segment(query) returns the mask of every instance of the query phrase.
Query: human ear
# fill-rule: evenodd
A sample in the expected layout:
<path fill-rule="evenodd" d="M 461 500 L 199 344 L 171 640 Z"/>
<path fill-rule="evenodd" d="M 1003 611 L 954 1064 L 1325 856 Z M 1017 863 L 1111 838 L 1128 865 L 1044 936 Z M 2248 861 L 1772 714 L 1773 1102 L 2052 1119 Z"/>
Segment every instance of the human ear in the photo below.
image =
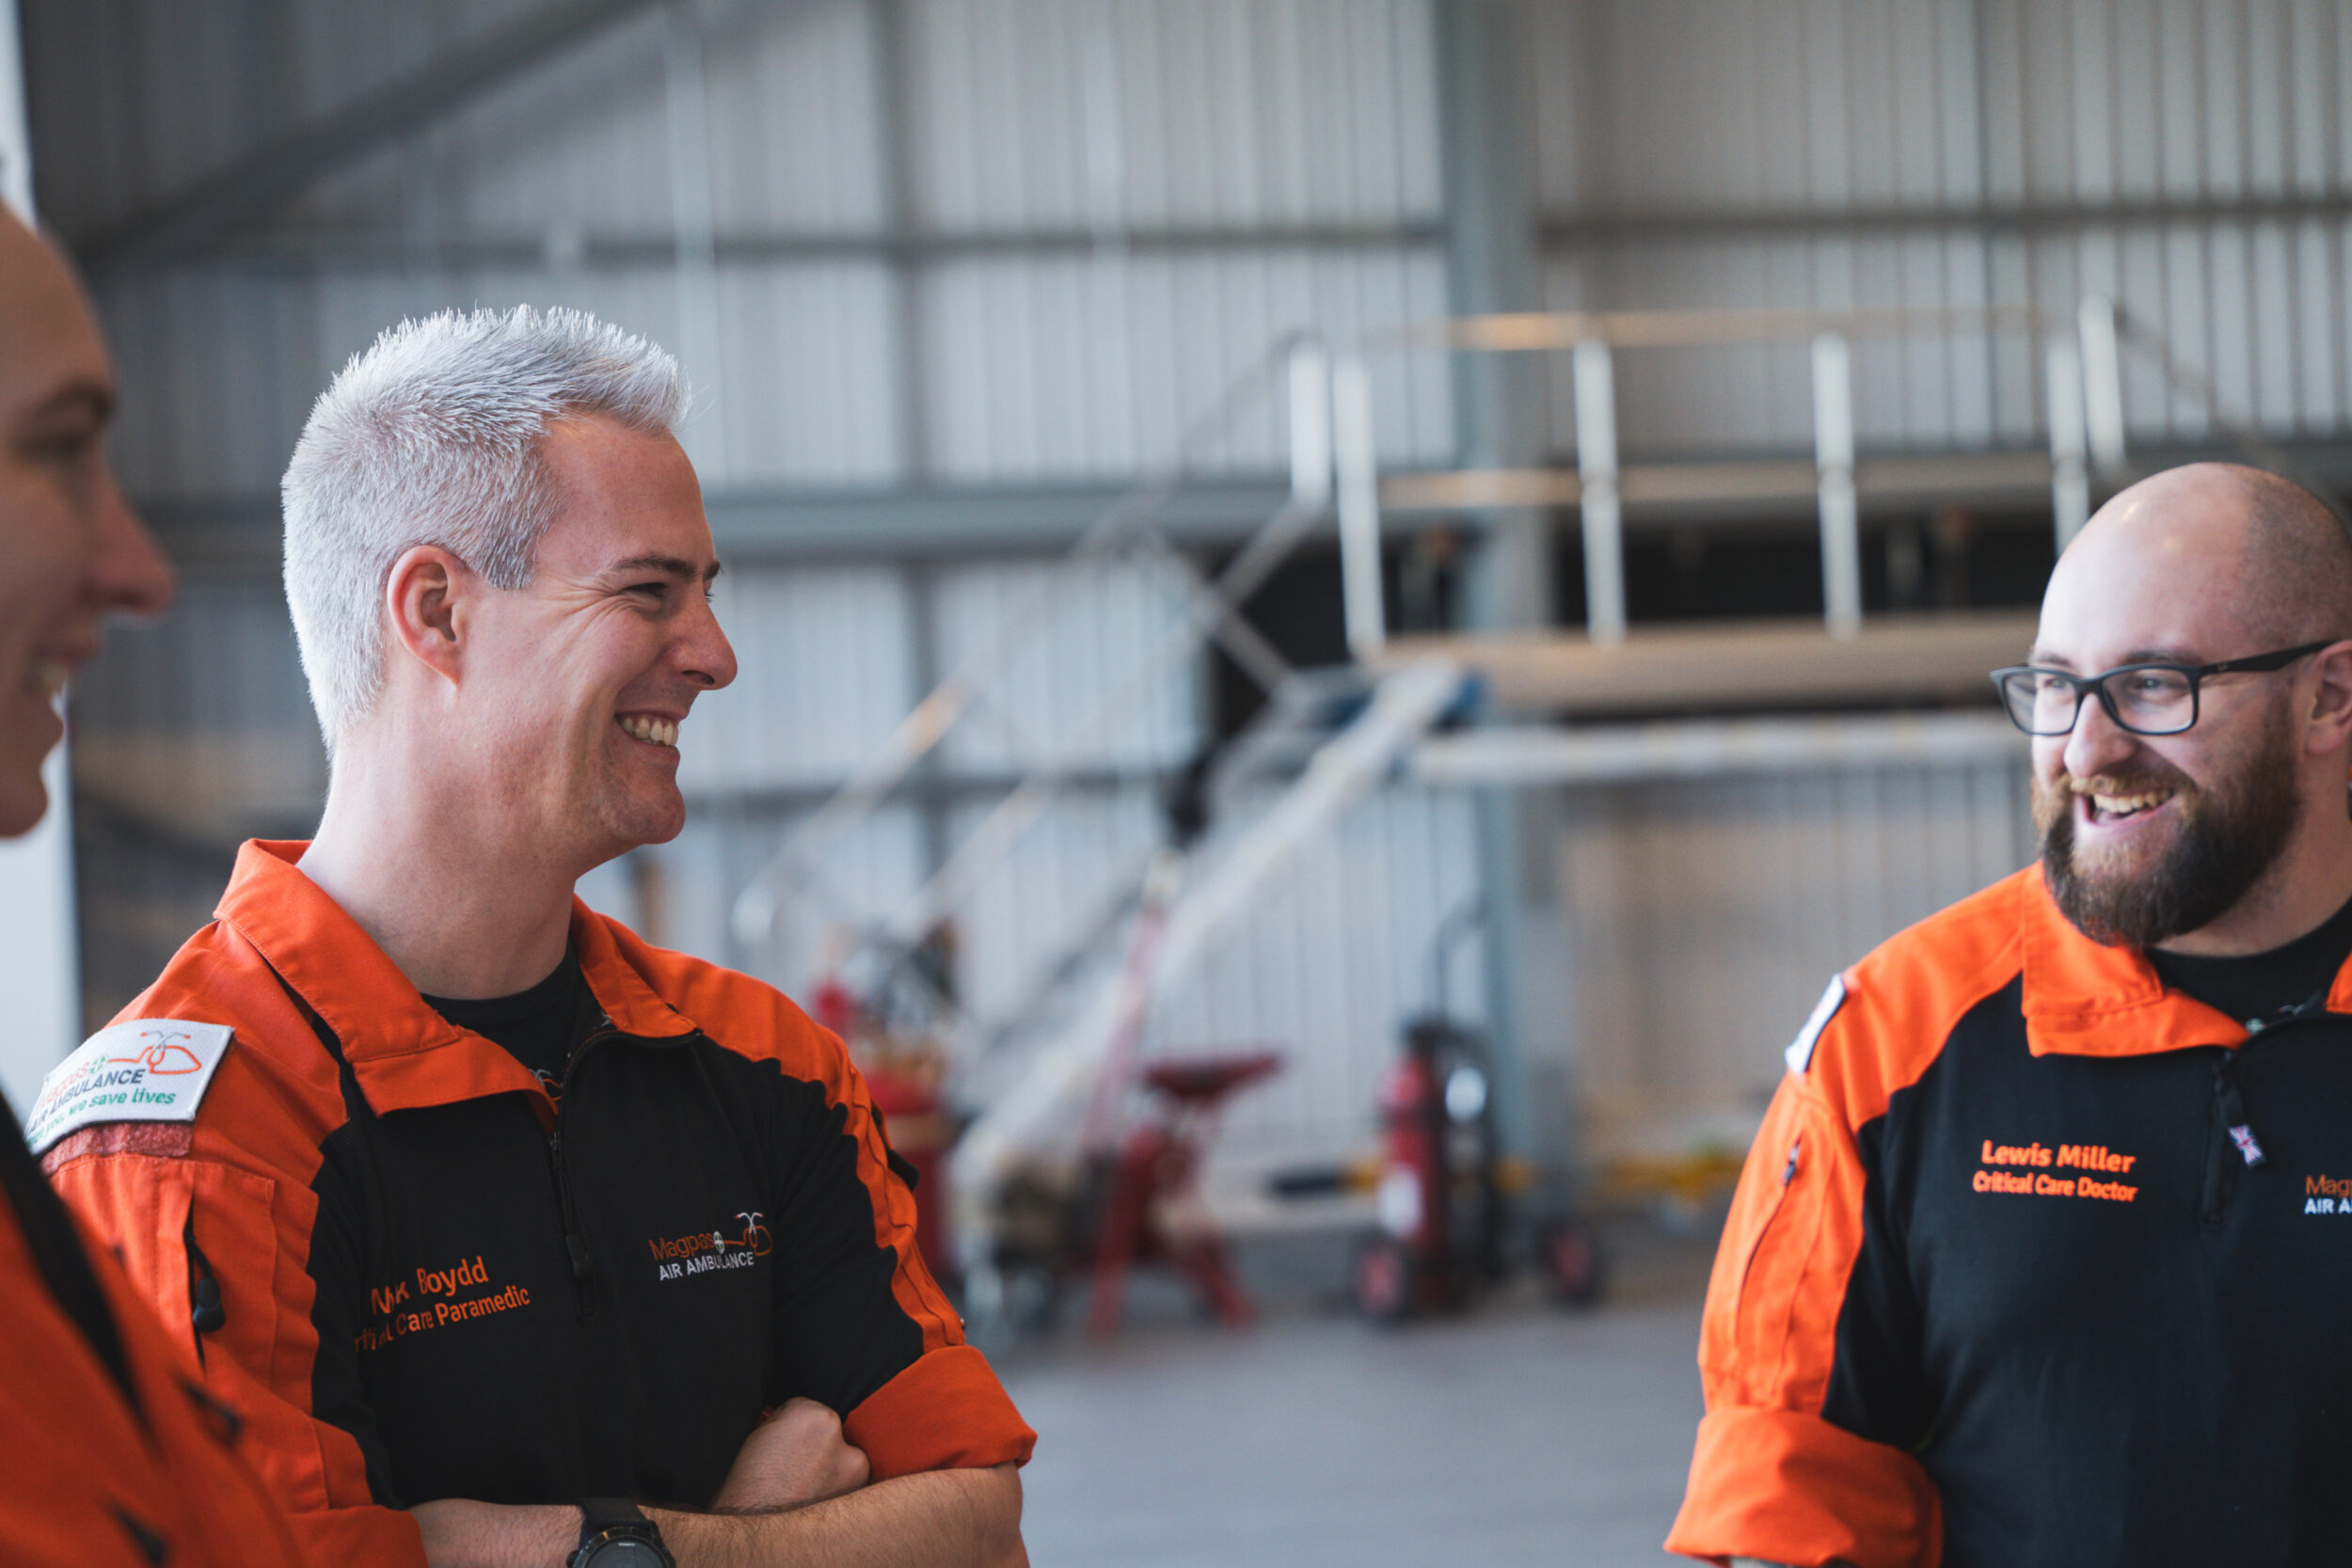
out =
<path fill-rule="evenodd" d="M 393 641 L 405 652 L 453 683 L 458 679 L 470 594 L 477 581 L 471 570 L 453 553 L 437 546 L 422 545 L 411 547 L 395 560 L 387 578 L 384 608 Z"/>
<path fill-rule="evenodd" d="M 2317 680 L 2306 718 L 2306 749 L 2322 755 L 2341 750 L 2352 741 L 2352 641 L 2341 641 L 2312 656 Z"/>

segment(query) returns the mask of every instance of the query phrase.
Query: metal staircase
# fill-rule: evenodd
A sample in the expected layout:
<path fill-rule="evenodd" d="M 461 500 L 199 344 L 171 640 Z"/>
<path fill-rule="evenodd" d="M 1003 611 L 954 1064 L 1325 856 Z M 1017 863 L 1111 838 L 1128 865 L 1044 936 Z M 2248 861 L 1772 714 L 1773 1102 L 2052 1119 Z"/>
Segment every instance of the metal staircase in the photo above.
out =
<path fill-rule="evenodd" d="M 1186 620 L 1072 728 L 1079 739 L 1101 734 L 1153 681 L 1215 643 L 1266 692 L 1266 707 L 1216 761 L 1205 792 L 1219 808 L 1198 844 L 1142 862 L 1071 925 L 1002 1015 L 955 1018 L 966 1088 L 985 1106 L 957 1151 L 959 1228 L 984 1253 L 993 1192 L 1024 1162 L 1074 1158 L 1076 1131 L 1108 1063 L 1135 1041 L 1152 1003 L 1218 942 L 1304 844 L 1385 779 L 1408 770 L 1441 784 L 1541 784 L 1643 765 L 1641 758 L 1831 754 L 1984 744 L 1978 715 L 1956 715 L 1951 736 L 1914 720 L 1757 721 L 1722 743 L 1653 723 L 1620 746 L 1601 732 L 1486 727 L 1434 744 L 1431 732 L 1473 706 L 1529 719 L 1938 699 L 1969 692 L 2030 638 L 2031 616 L 2010 612 L 1863 619 L 1857 515 L 1865 499 L 2047 494 L 2060 549 L 2088 516 L 2094 488 L 2128 482 L 2119 354 L 2127 343 L 2150 351 L 2169 384 L 2207 399 L 2217 428 L 2262 463 L 2292 472 L 2291 464 L 2225 417 L 2206 382 L 2103 299 L 2087 299 L 2071 322 L 2026 310 L 1646 312 L 1483 317 L 1392 330 L 1335 356 L 1309 339 L 1282 342 L 1185 436 L 1174 461 L 1105 512 L 1025 609 L 915 706 L 879 751 L 748 882 L 734 911 L 739 941 L 761 952 L 786 901 L 828 898 L 818 866 L 841 836 L 898 787 L 998 679 L 1053 606 L 1114 562 L 1140 563 L 1181 600 Z M 1586 566 L 1586 627 L 1571 633 L 1390 640 L 1382 610 L 1382 531 L 1412 514 L 1530 505 L 1577 507 Z M 1433 344 L 1457 352 L 1560 352 L 1572 359 L 1578 440 L 1575 468 L 1378 474 L 1367 356 Z M 1625 610 L 1621 529 L 1629 508 L 1786 504 L 1809 495 L 1820 522 L 1825 614 L 1820 622 L 1629 628 Z M 1809 342 L 1816 436 L 1812 462 L 1619 465 L 1615 444 L 1614 356 L 1646 347 Z M 2039 344 L 2049 409 L 2049 450 L 1872 457 L 1855 452 L 1849 345 L 1855 338 L 1961 330 L 2024 334 Z M 1288 395 L 1290 496 L 1212 581 L 1160 532 L 1155 519 L 1193 460 L 1248 407 L 1279 388 Z M 1241 607 L 1299 545 L 1337 517 L 1350 667 L 1296 672 L 1241 617 Z M 902 906 L 864 937 L 882 956 L 907 952 L 970 897 L 980 879 L 1052 808 L 1073 768 L 1050 762 L 1032 770 Z"/>

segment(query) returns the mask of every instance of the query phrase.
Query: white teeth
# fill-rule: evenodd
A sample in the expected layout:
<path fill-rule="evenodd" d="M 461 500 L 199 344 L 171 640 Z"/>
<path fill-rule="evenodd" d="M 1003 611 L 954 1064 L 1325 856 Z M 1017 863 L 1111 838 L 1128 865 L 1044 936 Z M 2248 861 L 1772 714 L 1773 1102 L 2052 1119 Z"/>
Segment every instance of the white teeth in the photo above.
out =
<path fill-rule="evenodd" d="M 637 739 L 652 744 L 673 747 L 676 744 L 678 725 L 676 721 L 667 721 L 646 715 L 631 714 L 619 716 L 618 722 L 624 730 Z"/>
<path fill-rule="evenodd" d="M 2094 806 L 2105 815 L 2121 816 L 2131 815 L 2159 805 L 2169 798 L 2168 794 L 2157 793 L 2128 797 L 2119 797 L 2097 795 L 2091 797 Z"/>

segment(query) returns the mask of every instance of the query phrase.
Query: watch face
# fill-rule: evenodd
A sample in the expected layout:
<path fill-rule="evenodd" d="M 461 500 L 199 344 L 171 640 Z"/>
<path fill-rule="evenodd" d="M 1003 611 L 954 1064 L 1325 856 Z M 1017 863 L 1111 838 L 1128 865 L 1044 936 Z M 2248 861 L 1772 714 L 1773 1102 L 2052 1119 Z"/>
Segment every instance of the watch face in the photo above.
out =
<path fill-rule="evenodd" d="M 593 1544 L 576 1560 L 577 1568 L 671 1568 L 672 1560 L 660 1547 L 647 1541 L 624 1537 L 609 1537 Z"/>

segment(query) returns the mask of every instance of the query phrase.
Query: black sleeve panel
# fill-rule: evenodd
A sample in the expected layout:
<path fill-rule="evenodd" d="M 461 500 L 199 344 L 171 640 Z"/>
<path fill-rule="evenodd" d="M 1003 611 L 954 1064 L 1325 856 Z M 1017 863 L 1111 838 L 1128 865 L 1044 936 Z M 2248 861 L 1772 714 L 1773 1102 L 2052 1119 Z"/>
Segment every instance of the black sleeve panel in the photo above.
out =
<path fill-rule="evenodd" d="M 367 1292 L 371 1277 L 368 1214 L 369 1192 L 360 1128 L 347 1122 L 324 1143 L 322 1163 L 312 1186 L 319 1204 L 306 1265 L 314 1286 L 311 1320 L 318 1340 L 311 1374 L 311 1412 L 315 1418 L 348 1432 L 361 1449 L 371 1499 L 386 1508 L 405 1508 L 393 1481 L 389 1457 L 363 1387 L 359 1366 L 358 1338 L 370 1321 Z"/>
<path fill-rule="evenodd" d="M 898 1254 L 878 1243 L 875 1201 L 859 1169 L 860 1143 L 846 1131 L 848 1110 L 828 1103 L 821 1085 L 786 1078 L 777 1064 L 766 1063 L 779 1099 L 775 1155 L 777 1213 L 771 1227 L 779 1253 L 774 1300 L 776 1359 L 782 1395 L 808 1397 L 845 1416 L 920 1357 L 924 1349 L 922 1329 L 893 1293 Z"/>
<path fill-rule="evenodd" d="M 1967 1129 L 1979 1125 L 1954 1102 L 1957 1085 L 1984 1079 L 1983 1062 L 2025 1056 L 2022 1024 L 2022 978 L 2013 978 L 1963 1013 L 1918 1080 L 1890 1096 L 1884 1114 L 1859 1128 L 1855 1142 L 1864 1175 L 1862 1243 L 1840 1310 L 1831 1378 L 1823 1410 L 1824 1418 L 1865 1438 L 1917 1453 L 1936 1435 L 1942 1375 L 1930 1366 L 1931 1352 L 1924 1299 L 1948 1302 L 1965 1282 L 1928 1279 L 1929 1261 L 1915 1242 L 1912 1222 L 1930 1171 L 1943 1183 L 1960 1180 L 1949 1150 L 1968 1148 Z"/>
<path fill-rule="evenodd" d="M 1837 1321 L 1834 1363 L 1822 1412 L 1824 1418 L 1858 1436 L 1908 1451 L 1917 1450 L 1931 1433 L 1935 1405 L 1924 1365 L 1924 1319 L 1911 1275 L 1902 1227 L 1892 1213 L 1885 1159 L 1886 1117 L 1864 1125 L 1855 1139 L 1865 1174 L 1863 1238 Z"/>
<path fill-rule="evenodd" d="M 305 1264 L 314 1289 L 311 1321 L 318 1340 L 312 1369 L 311 1415 L 350 1433 L 360 1450 L 371 1499 L 384 1508 L 405 1508 L 392 1477 L 390 1459 L 360 1377 L 358 1338 L 372 1317 L 366 1292 L 376 1275 L 371 1237 L 379 1187 L 370 1140 L 373 1118 L 338 1037 L 310 1005 L 280 977 L 278 982 L 298 1007 L 338 1069 L 346 1119 L 321 1145 L 321 1164 L 311 1184 L 317 1209 Z"/>

